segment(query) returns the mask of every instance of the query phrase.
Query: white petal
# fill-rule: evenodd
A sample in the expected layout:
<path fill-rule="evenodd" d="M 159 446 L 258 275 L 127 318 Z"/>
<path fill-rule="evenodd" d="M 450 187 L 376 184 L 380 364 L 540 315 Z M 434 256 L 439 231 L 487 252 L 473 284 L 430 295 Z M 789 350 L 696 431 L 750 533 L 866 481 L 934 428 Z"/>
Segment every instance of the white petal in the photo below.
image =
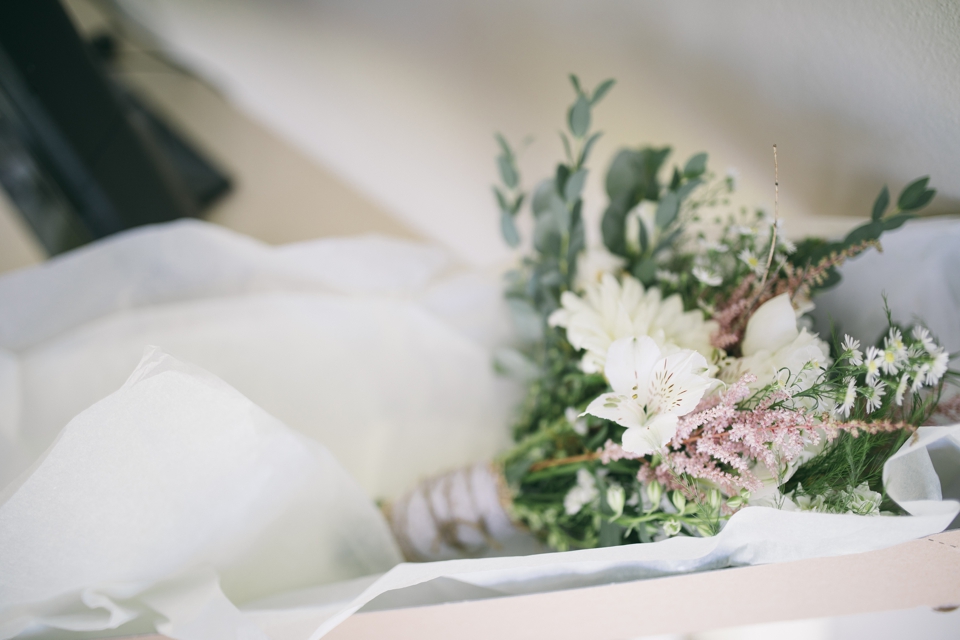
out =
<path fill-rule="evenodd" d="M 761 350 L 774 351 L 790 343 L 799 335 L 796 316 L 788 294 L 784 293 L 771 299 L 759 307 L 754 313 L 748 322 L 742 344 L 742 352 L 747 358 Z"/>
<path fill-rule="evenodd" d="M 590 414 L 603 419 L 610 420 L 628 428 L 641 425 L 645 422 L 646 417 L 641 408 L 629 398 L 617 393 L 605 393 L 593 400 L 583 413 Z"/>
<path fill-rule="evenodd" d="M 645 335 L 639 338 L 622 338 L 613 342 L 610 346 L 607 355 L 605 371 L 606 376 L 612 387 L 617 393 L 628 394 L 635 393 L 638 388 L 646 388 L 652 370 L 661 356 L 661 351 L 653 339 Z"/>
<path fill-rule="evenodd" d="M 678 424 L 678 417 L 671 415 L 658 415 L 645 426 L 629 428 L 624 433 L 622 439 L 622 446 L 624 450 L 637 455 L 648 455 L 660 449 L 670 441 L 676 432 Z"/>

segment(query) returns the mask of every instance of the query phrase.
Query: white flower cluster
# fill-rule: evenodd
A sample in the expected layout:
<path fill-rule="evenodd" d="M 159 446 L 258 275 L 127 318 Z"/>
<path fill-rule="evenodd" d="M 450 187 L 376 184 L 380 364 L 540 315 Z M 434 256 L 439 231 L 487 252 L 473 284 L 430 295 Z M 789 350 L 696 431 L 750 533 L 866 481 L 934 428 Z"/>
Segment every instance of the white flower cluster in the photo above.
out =
<path fill-rule="evenodd" d="M 570 291 L 561 294 L 561 306 L 549 318 L 550 325 L 566 328 L 568 341 L 576 348 L 586 350 L 581 362 L 581 369 L 588 374 L 602 372 L 611 343 L 621 338 L 647 336 L 653 339 L 661 349 L 671 352 L 681 349 L 691 349 L 709 356 L 714 351 L 709 339 L 717 327 L 716 323 L 705 320 L 700 310 L 685 311 L 680 296 L 676 294 L 663 299 L 657 287 L 645 288 L 638 280 L 628 275 L 623 276 L 622 282 L 610 273 L 604 273 L 598 282 L 586 282 L 582 297 Z"/>
<path fill-rule="evenodd" d="M 868 484 L 864 482 L 854 489 L 851 485 L 837 494 L 835 499 L 828 502 L 827 497 L 822 495 L 814 496 L 801 495 L 794 498 L 794 504 L 802 511 L 810 511 L 826 513 L 843 513 L 861 515 L 880 515 L 881 494 L 870 489 Z M 842 505 L 841 509 L 829 504 Z"/>
<path fill-rule="evenodd" d="M 596 485 L 596 480 L 592 474 L 585 468 L 580 468 L 577 473 L 577 483 L 569 490 L 564 499 L 564 507 L 566 515 L 571 516 L 576 515 L 583 507 L 596 501 L 599 497 L 599 492 Z"/>
<path fill-rule="evenodd" d="M 864 354 L 860 349 L 860 342 L 846 334 L 841 346 L 842 352 L 840 358 L 847 361 L 857 371 L 857 375 L 846 378 L 842 397 L 835 411 L 837 415 L 847 418 L 855 405 L 858 395 L 864 398 L 866 411 L 869 415 L 879 409 L 889 388 L 894 388 L 894 403 L 902 407 L 907 390 L 913 394 L 922 388 L 937 385 L 948 369 L 949 354 L 932 340 L 928 329 L 917 325 L 911 332 L 912 340 L 906 343 L 900 330 L 892 326 L 883 342 L 883 348 L 869 346 Z M 863 379 L 863 385 L 857 383 L 861 375 Z"/>

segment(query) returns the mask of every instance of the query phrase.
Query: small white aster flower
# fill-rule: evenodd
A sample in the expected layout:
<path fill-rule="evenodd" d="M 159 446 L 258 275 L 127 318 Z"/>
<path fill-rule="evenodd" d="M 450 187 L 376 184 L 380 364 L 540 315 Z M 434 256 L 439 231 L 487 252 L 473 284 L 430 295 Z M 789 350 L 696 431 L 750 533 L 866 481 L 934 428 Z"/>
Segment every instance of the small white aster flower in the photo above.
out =
<path fill-rule="evenodd" d="M 657 280 L 671 284 L 675 285 L 679 283 L 679 275 L 673 272 L 666 270 L 656 270 L 655 275 Z"/>
<path fill-rule="evenodd" d="M 902 406 L 903 400 L 909 381 L 909 373 L 903 373 L 900 380 L 896 390 L 895 397 L 895 401 L 898 406 Z"/>
<path fill-rule="evenodd" d="M 863 365 L 866 371 L 866 378 L 867 384 L 872 385 L 880 375 L 880 371 L 883 360 L 883 352 L 875 347 L 871 346 L 867 348 L 865 361 Z"/>
<path fill-rule="evenodd" d="M 738 255 L 739 259 L 743 262 L 753 271 L 759 274 L 763 269 L 759 259 L 751 249 L 745 249 Z"/>
<path fill-rule="evenodd" d="M 851 377 L 846 379 L 847 388 L 846 388 L 842 404 L 836 409 L 836 414 L 841 415 L 845 418 L 849 417 L 850 412 L 852 409 L 856 399 L 856 388 L 855 379 Z"/>
<path fill-rule="evenodd" d="M 731 192 L 735 191 L 737 187 L 739 181 L 740 173 L 738 169 L 734 167 L 728 167 L 726 174 L 726 183 L 729 190 Z"/>
<path fill-rule="evenodd" d="M 921 326 L 915 326 L 912 330 L 913 337 L 921 343 L 923 347 L 928 353 L 933 354 L 937 347 L 930 335 L 929 330 Z"/>
<path fill-rule="evenodd" d="M 863 364 L 863 355 L 859 348 L 861 343 L 846 333 L 841 347 L 844 352 L 849 352 L 847 358 L 853 366 L 859 366 Z"/>
<path fill-rule="evenodd" d="M 786 238 L 779 238 L 779 244 L 783 251 L 787 254 L 792 254 L 796 251 L 797 247 L 793 242 Z"/>
<path fill-rule="evenodd" d="M 886 386 L 883 381 L 879 381 L 874 385 L 869 386 L 861 390 L 861 394 L 866 398 L 866 409 L 867 413 L 872 413 L 879 408 L 882 402 L 882 398 L 885 394 L 886 390 Z"/>
<path fill-rule="evenodd" d="M 896 327 L 891 327 L 888 335 L 884 341 L 886 350 L 892 350 L 897 355 L 898 359 L 902 359 L 906 357 L 907 353 L 906 347 L 903 341 L 901 332 Z"/>
<path fill-rule="evenodd" d="M 706 267 L 696 266 L 692 270 L 693 276 L 702 283 L 708 286 L 719 286 L 722 282 L 722 277 Z"/>
<path fill-rule="evenodd" d="M 948 370 L 949 354 L 942 349 L 938 349 L 936 353 L 930 355 L 933 355 L 933 361 L 930 365 L 930 370 L 926 373 L 925 384 L 931 386 L 937 383 Z"/>
<path fill-rule="evenodd" d="M 880 357 L 881 360 L 880 365 L 886 375 L 896 375 L 899 371 L 900 358 L 893 349 L 887 348 L 882 351 Z"/>
<path fill-rule="evenodd" d="M 912 376 L 914 380 L 913 384 L 911 386 L 911 392 L 915 392 L 923 386 L 928 374 L 930 371 L 930 365 L 925 363 L 913 368 L 912 372 Z"/>

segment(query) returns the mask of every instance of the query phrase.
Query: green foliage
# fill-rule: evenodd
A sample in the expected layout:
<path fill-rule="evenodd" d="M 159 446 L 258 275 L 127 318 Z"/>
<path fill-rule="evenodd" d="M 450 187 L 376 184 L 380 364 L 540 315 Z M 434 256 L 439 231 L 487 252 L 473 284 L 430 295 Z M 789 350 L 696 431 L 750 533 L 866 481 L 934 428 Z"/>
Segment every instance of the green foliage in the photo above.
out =
<path fill-rule="evenodd" d="M 872 490 L 884 495 L 885 501 L 882 505 L 883 510 L 902 512 L 886 495 L 882 480 L 883 465 L 910 438 L 910 432 L 903 430 L 871 434 L 862 433 L 856 437 L 849 433 L 843 433 L 820 454 L 799 468 L 781 490 L 786 494 L 794 491 L 795 495 L 812 496 L 826 496 L 828 505 L 840 513 L 846 511 L 845 505 L 835 502 L 847 487 L 857 487 L 865 481 Z"/>
<path fill-rule="evenodd" d="M 912 182 L 904 188 L 899 197 L 895 208 L 889 212 L 890 195 L 886 184 L 882 189 L 873 206 L 870 221 L 852 230 L 841 242 L 828 242 L 821 239 L 809 239 L 797 244 L 797 251 L 789 257 L 792 264 L 802 268 L 813 265 L 833 254 L 839 253 L 865 242 L 879 240 L 884 232 L 895 230 L 912 218 L 916 217 L 915 212 L 929 204 L 937 191 L 926 188 L 930 177 L 923 177 Z M 813 289 L 818 290 L 825 290 L 840 283 L 840 274 L 836 268 L 831 268 L 827 279 Z"/>

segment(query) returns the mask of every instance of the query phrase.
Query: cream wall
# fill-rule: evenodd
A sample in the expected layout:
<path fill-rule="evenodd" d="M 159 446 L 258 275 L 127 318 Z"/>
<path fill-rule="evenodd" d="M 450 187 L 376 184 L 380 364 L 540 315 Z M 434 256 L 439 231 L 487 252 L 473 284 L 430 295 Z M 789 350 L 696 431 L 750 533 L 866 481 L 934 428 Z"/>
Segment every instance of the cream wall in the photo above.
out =
<path fill-rule="evenodd" d="M 606 160 L 620 143 L 674 143 L 681 159 L 698 150 L 711 150 L 717 170 L 739 167 L 746 203 L 769 203 L 772 199 L 771 143 L 780 145 L 781 210 L 796 232 L 846 227 L 850 221 L 828 225 L 816 216 L 862 216 L 885 181 L 896 191 L 912 178 L 929 173 L 940 194 L 938 209 L 956 211 L 960 194 L 960 3 L 908 0 L 770 2 L 693 0 L 684 2 L 444 1 L 176 0 L 123 2 L 170 50 L 223 88 L 233 101 L 399 219 L 454 248 L 469 261 L 486 264 L 506 257 L 499 239 L 488 185 L 494 179 L 492 131 L 500 129 L 515 140 L 532 133 L 538 140 L 520 162 L 528 179 L 545 175 L 561 151 L 555 134 L 571 96 L 565 73 L 575 70 L 591 84 L 611 75 L 620 82 L 597 112 L 597 124 L 607 132 L 594 157 Z M 599 178 L 606 165 L 596 163 L 588 193 L 594 214 L 602 206 Z"/>

